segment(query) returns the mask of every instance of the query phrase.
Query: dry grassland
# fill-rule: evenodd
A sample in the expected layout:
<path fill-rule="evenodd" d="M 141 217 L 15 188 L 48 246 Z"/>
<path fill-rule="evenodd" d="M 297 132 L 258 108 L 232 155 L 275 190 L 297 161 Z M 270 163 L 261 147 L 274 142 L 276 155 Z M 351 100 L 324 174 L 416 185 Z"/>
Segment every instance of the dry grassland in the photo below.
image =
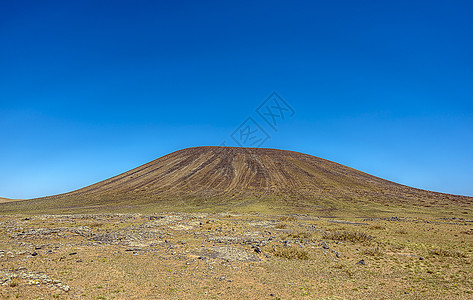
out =
<path fill-rule="evenodd" d="M 411 299 L 473 299 L 473 234 L 472 220 L 433 217 L 353 218 L 322 218 L 305 215 L 280 216 L 256 214 L 163 213 L 159 214 L 90 214 L 68 215 L 13 215 L 0 217 L 0 297 L 6 299 L 22 298 L 35 299 L 144 299 Z"/>

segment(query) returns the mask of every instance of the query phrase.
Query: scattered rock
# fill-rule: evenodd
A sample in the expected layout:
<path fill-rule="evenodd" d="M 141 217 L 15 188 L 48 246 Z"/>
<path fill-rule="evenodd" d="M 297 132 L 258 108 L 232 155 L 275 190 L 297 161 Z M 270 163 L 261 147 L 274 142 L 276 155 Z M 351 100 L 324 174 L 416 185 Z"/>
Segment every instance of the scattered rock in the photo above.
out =
<path fill-rule="evenodd" d="M 252 246 L 253 250 L 257 253 L 261 253 L 262 252 L 260 248 L 261 247 L 256 246 Z"/>
<path fill-rule="evenodd" d="M 61 285 L 60 287 L 63 291 L 68 292 L 70 289 L 71 288 L 67 285 Z"/>
<path fill-rule="evenodd" d="M 52 279 L 48 275 L 43 273 L 29 272 L 26 271 L 26 268 L 21 267 L 15 270 L 6 271 L 0 270 L 0 285 L 5 286 L 11 286 L 13 280 L 16 280 L 15 284 L 17 285 L 20 280 L 20 284 L 35 285 L 39 286 L 42 285 L 52 288 L 55 287 L 61 289 L 66 292 L 70 290 L 70 287 L 66 285 L 62 285 L 61 281 Z"/>
<path fill-rule="evenodd" d="M 319 244 L 319 246 L 320 246 L 324 249 L 329 249 L 330 248 L 325 241 Z"/>
<path fill-rule="evenodd" d="M 243 250 L 238 248 L 230 247 L 210 247 L 208 248 L 204 248 L 202 252 L 201 259 L 214 258 L 218 258 L 223 259 L 229 261 L 261 261 L 257 256 L 250 254 Z"/>
<path fill-rule="evenodd" d="M 362 259 L 355 264 L 360 265 L 366 265 L 366 261 L 365 263 L 364 259 Z"/>

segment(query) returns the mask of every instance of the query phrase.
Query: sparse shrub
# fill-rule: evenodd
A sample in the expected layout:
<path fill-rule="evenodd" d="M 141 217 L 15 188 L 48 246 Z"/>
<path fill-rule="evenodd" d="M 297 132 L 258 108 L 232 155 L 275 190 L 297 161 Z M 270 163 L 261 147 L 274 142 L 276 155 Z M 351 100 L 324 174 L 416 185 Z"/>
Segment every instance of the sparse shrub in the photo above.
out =
<path fill-rule="evenodd" d="M 310 239 L 312 237 L 312 233 L 311 232 L 303 231 L 299 231 L 295 232 L 292 232 L 287 235 L 288 238 L 299 239 Z"/>
<path fill-rule="evenodd" d="M 282 229 L 287 228 L 287 224 L 279 223 L 277 224 L 276 224 L 275 228 L 278 229 Z"/>
<path fill-rule="evenodd" d="M 433 249 L 435 250 L 430 250 L 430 254 L 443 257 L 457 257 L 464 258 L 468 257 L 463 253 L 458 251 L 439 249 Z"/>
<path fill-rule="evenodd" d="M 372 225 L 368 228 L 374 230 L 384 230 L 385 228 L 384 226 L 378 225 Z"/>
<path fill-rule="evenodd" d="M 349 277 L 353 277 L 354 274 L 350 269 L 343 265 L 339 264 L 335 265 L 332 268 L 344 271 Z"/>
<path fill-rule="evenodd" d="M 19 285 L 19 280 L 16 276 L 15 278 L 12 278 L 8 284 L 9 287 L 15 287 Z"/>
<path fill-rule="evenodd" d="M 371 248 L 363 250 L 362 253 L 362 254 L 370 256 L 380 256 L 384 254 L 380 247 L 374 247 L 376 248 Z"/>
<path fill-rule="evenodd" d="M 404 229 L 399 229 L 401 230 L 397 230 L 396 233 L 399 234 L 407 234 L 408 232 Z"/>
<path fill-rule="evenodd" d="M 283 217 L 279 218 L 279 220 L 284 221 L 296 221 L 297 219 L 293 216 L 281 216 Z"/>
<path fill-rule="evenodd" d="M 363 232 L 341 231 L 336 231 L 330 232 L 328 231 L 323 233 L 323 238 L 328 239 L 343 241 L 360 242 L 364 243 L 365 242 L 370 242 L 374 237 Z"/>
<path fill-rule="evenodd" d="M 391 247 L 393 251 L 400 251 L 406 248 L 406 246 L 402 244 L 392 244 L 391 246 L 390 244 L 390 249 Z"/>
<path fill-rule="evenodd" d="M 309 253 L 303 249 L 298 247 L 290 247 L 292 246 L 286 247 L 276 246 L 272 248 L 271 247 L 270 252 L 275 256 L 284 258 L 289 259 L 309 260 Z"/>

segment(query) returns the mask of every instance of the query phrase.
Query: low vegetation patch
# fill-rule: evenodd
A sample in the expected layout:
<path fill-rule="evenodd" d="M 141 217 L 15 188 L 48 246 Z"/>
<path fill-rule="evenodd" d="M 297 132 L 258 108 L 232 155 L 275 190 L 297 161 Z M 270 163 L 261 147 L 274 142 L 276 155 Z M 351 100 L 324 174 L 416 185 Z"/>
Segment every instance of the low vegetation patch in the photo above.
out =
<path fill-rule="evenodd" d="M 288 238 L 299 239 L 310 239 L 312 237 L 312 233 L 307 231 L 298 231 L 296 232 L 292 232 L 287 235 Z"/>
<path fill-rule="evenodd" d="M 282 229 L 287 228 L 287 224 L 279 223 L 280 224 L 276 224 L 275 227 L 277 229 Z"/>
<path fill-rule="evenodd" d="M 385 230 L 386 228 L 384 226 L 380 225 L 372 225 L 368 228 L 374 230 Z"/>
<path fill-rule="evenodd" d="M 280 218 L 279 219 L 279 220 L 284 221 L 296 221 L 297 219 L 293 216 L 284 216 Z"/>
<path fill-rule="evenodd" d="M 457 251 L 451 250 L 437 249 L 433 249 L 435 250 L 430 250 L 430 254 L 443 257 L 456 257 L 465 258 L 467 257 L 464 253 Z"/>
<path fill-rule="evenodd" d="M 380 247 L 374 247 L 376 248 L 371 248 L 363 250 L 362 253 L 362 254 L 370 256 L 380 256 L 384 254 L 384 253 Z"/>
<path fill-rule="evenodd" d="M 297 247 L 293 247 L 289 246 L 289 247 L 276 246 L 272 248 L 271 247 L 270 252 L 275 256 L 289 259 L 308 260 L 309 258 L 309 253 L 303 249 Z"/>
<path fill-rule="evenodd" d="M 323 233 L 323 238 L 328 239 L 342 241 L 360 242 L 364 243 L 365 242 L 369 242 L 374 239 L 374 237 L 363 232 L 353 231 L 327 231 Z"/>
<path fill-rule="evenodd" d="M 16 287 L 18 286 L 20 281 L 19 278 L 13 278 L 8 284 L 8 286 L 12 287 Z"/>

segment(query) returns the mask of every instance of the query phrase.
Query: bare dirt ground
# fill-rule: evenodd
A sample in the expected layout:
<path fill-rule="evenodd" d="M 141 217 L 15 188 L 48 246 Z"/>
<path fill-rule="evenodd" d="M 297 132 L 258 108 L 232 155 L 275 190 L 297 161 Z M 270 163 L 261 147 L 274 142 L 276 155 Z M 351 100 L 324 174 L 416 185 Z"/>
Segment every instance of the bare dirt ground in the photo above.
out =
<path fill-rule="evenodd" d="M 0 298 L 52 299 L 56 298 L 113 299 L 359 299 L 464 299 L 473 298 L 473 221 L 468 219 L 395 217 L 383 218 L 322 218 L 305 215 L 282 216 L 251 214 L 166 213 L 162 214 L 99 214 L 26 216 L 22 215 L 0 216 Z"/>

